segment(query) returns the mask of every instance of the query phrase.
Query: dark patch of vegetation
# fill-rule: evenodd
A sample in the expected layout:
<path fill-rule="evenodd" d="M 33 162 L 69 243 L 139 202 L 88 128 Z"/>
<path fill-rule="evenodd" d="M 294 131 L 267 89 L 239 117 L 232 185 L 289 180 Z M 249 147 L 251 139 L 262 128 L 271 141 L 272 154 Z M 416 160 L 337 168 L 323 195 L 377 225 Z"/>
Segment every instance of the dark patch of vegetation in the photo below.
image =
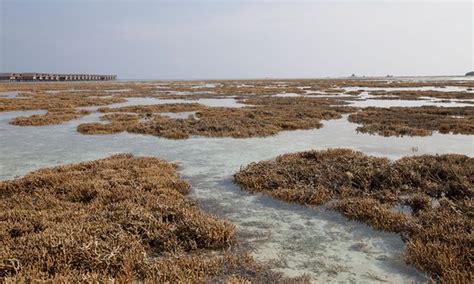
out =
<path fill-rule="evenodd" d="M 23 93 L 21 98 L 0 98 L 0 112 L 7 111 L 47 110 L 72 109 L 80 107 L 95 106 L 103 106 L 109 104 L 126 101 L 123 98 L 109 97 L 106 93 L 101 95 L 97 94 L 92 94 L 80 92 L 64 93 L 56 93 L 52 94 L 44 93 Z"/>
<path fill-rule="evenodd" d="M 183 112 L 196 111 L 206 109 L 209 107 L 196 103 L 180 103 L 178 104 L 170 104 L 148 105 L 144 105 L 136 106 L 136 105 L 120 107 L 121 108 L 109 108 L 105 107 L 103 108 L 99 108 L 98 111 L 104 113 L 132 113 L 148 115 L 150 116 L 156 113 L 165 112 Z"/>
<path fill-rule="evenodd" d="M 474 81 L 441 81 L 419 82 L 388 80 L 343 79 L 326 79 L 320 80 L 231 80 L 200 82 L 188 81 L 164 82 L 98 82 L 64 83 L 38 83 L 34 84 L 12 83 L 0 84 L 0 91 L 20 91 L 19 98 L 0 98 L 0 111 L 31 110 L 47 110 L 48 114 L 17 118 L 11 122 L 17 126 L 58 124 L 80 117 L 86 113 L 78 108 L 90 106 L 106 106 L 113 103 L 124 102 L 127 97 L 151 97 L 163 99 L 182 99 L 193 100 L 201 98 L 227 98 L 232 97 L 250 107 L 238 110 L 225 108 L 211 108 L 194 103 L 186 105 L 182 104 L 125 107 L 118 109 L 104 108 L 99 111 L 106 113 L 116 112 L 137 114 L 136 118 L 119 114 L 114 116 L 106 115 L 102 119 L 110 124 L 95 123 L 81 125 L 78 130 L 86 134 L 98 134 L 115 133 L 124 131 L 147 134 L 176 139 L 186 139 L 193 135 L 199 135 L 213 137 L 251 137 L 272 135 L 284 130 L 317 128 L 321 126 L 320 120 L 340 117 L 341 113 L 357 112 L 357 108 L 347 106 L 347 101 L 357 99 L 359 97 L 336 96 L 340 94 L 361 94 L 360 90 L 344 91 L 343 87 L 378 88 L 431 86 L 436 87 L 454 86 L 473 87 Z M 430 111 L 428 108 L 394 108 L 390 111 L 372 108 L 364 110 L 350 116 L 351 121 L 363 124 L 358 130 L 364 132 L 389 136 L 396 135 L 430 135 L 434 129 L 444 133 L 449 132 L 470 134 L 473 130 L 472 108 L 453 108 L 449 110 L 432 107 Z M 418 99 L 421 95 L 447 99 L 471 98 L 472 94 L 464 92 L 409 91 L 373 92 L 381 98 L 403 99 Z M 199 111 L 199 119 L 173 119 L 160 116 L 160 112 L 192 111 Z M 334 97 L 276 97 L 273 95 L 286 93 L 307 94 L 308 91 L 331 93 Z"/>
<path fill-rule="evenodd" d="M 457 280 L 472 282 L 472 272 L 474 268 L 472 260 L 472 245 L 474 181 L 474 159 L 466 156 L 453 154 L 436 156 L 427 155 L 402 158 L 393 162 L 387 159 L 367 156 L 360 152 L 343 149 L 335 149 L 324 151 L 312 151 L 278 156 L 276 160 L 253 163 L 243 168 L 234 176 L 235 180 L 242 188 L 251 192 L 261 192 L 288 202 L 294 202 L 305 205 L 325 205 L 340 212 L 349 218 L 365 222 L 377 229 L 401 233 L 406 241 L 405 261 L 428 273 L 435 279 L 449 282 Z M 395 208 L 406 207 L 408 212 Z"/>
<path fill-rule="evenodd" d="M 423 97 L 435 98 L 442 99 L 474 99 L 474 94 L 467 92 L 455 91 L 451 92 L 441 91 L 433 91 L 396 91 L 372 92 L 369 94 L 385 99 L 395 99 L 412 100 L 416 100 L 423 99 Z"/>
<path fill-rule="evenodd" d="M 72 108 L 66 109 L 51 109 L 45 114 L 40 114 L 34 115 L 27 117 L 22 116 L 14 118 L 10 122 L 10 124 L 18 126 L 35 126 L 54 125 L 63 123 L 71 120 L 80 118 L 90 113 L 90 111 L 84 110 L 80 110 L 78 111 Z"/>
<path fill-rule="evenodd" d="M 102 118 L 110 123 L 94 123 L 82 124 L 78 126 L 78 131 L 84 134 L 98 134 L 115 133 L 125 131 L 132 133 L 146 134 L 175 139 L 184 139 L 194 135 L 198 136 L 243 138 L 259 136 L 269 136 L 285 130 L 305 129 L 318 128 L 322 126 L 320 120 L 340 118 L 340 111 L 332 109 L 325 109 L 302 104 L 291 107 L 287 105 L 277 106 L 265 106 L 238 108 L 203 108 L 196 113 L 197 119 L 193 117 L 185 119 L 174 119 L 149 111 L 155 110 L 155 106 L 143 106 L 127 107 L 123 109 L 102 109 L 103 112 L 114 111 L 114 116 L 107 115 Z M 128 114 L 119 115 L 123 111 L 128 113 L 131 111 L 140 115 L 133 117 Z"/>
<path fill-rule="evenodd" d="M 362 109 L 355 113 L 349 115 L 349 121 L 354 123 L 363 124 L 357 128 L 357 131 L 385 136 L 426 136 L 431 135 L 433 131 L 438 131 L 441 133 L 468 134 L 474 134 L 474 107 L 455 107 L 451 108 L 435 107 L 427 107 L 408 108 L 404 107 L 381 108 L 371 107 Z"/>
<path fill-rule="evenodd" d="M 256 263 L 249 255 L 229 249 L 235 243 L 234 228 L 232 224 L 200 211 L 193 200 L 186 198 L 190 186 L 178 178 L 175 165 L 156 158 L 140 157 L 124 154 L 95 161 L 38 170 L 17 179 L 0 182 L 0 280 L 8 282 L 50 281 L 61 282 L 106 282 L 114 280 L 121 282 L 141 281 L 160 282 L 201 282 L 213 280 L 242 282 L 250 280 L 263 281 L 280 281 L 283 277 Z"/>

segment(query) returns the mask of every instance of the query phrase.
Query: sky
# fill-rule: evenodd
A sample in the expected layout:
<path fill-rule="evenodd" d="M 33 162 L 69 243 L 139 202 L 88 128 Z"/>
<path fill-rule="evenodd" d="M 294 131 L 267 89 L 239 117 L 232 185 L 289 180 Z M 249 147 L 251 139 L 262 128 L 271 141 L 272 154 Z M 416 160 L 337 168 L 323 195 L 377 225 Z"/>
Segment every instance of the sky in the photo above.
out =
<path fill-rule="evenodd" d="M 388 74 L 397 76 L 450 75 L 463 74 L 474 69 L 474 1 L 370 1 L 249 1 L 227 0 L 215 1 L 183 0 L 166 1 L 114 0 L 0 0 L 0 72 L 30 72 L 117 74 L 122 79 L 224 79 L 253 78 L 304 78 L 348 76 L 352 74 L 370 76 L 384 76 Z"/>

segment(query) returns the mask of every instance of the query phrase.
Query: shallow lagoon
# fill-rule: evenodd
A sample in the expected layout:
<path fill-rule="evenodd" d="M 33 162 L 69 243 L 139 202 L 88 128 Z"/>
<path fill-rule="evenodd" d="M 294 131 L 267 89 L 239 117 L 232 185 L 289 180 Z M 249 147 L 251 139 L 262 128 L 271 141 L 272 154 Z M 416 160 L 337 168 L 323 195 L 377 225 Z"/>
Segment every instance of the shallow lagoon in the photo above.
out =
<path fill-rule="evenodd" d="M 320 282 L 378 282 L 382 281 L 399 282 L 424 281 L 427 277 L 405 264 L 402 257 L 404 245 L 397 234 L 376 231 L 363 224 L 347 220 L 338 213 L 319 207 L 313 209 L 281 202 L 265 196 L 247 194 L 232 183 L 232 176 L 242 166 L 252 162 L 271 158 L 290 152 L 341 147 L 357 149 L 371 155 L 385 156 L 393 159 L 412 154 L 459 153 L 474 156 L 474 140 L 469 135 L 447 135 L 436 133 L 426 137 L 383 137 L 367 134 L 358 134 L 355 129 L 358 125 L 347 122 L 347 115 L 341 119 L 323 122 L 325 127 L 317 130 L 302 130 L 280 133 L 272 137 L 243 139 L 195 137 L 187 140 L 169 140 L 156 137 L 123 133 L 116 135 L 82 135 L 75 130 L 80 123 L 97 121 L 101 113 L 95 113 L 61 125 L 38 127 L 18 127 L 7 124 L 14 117 L 42 113 L 46 111 L 0 113 L 0 179 L 9 179 L 39 168 L 106 157 L 112 154 L 128 152 L 138 155 L 153 155 L 179 164 L 182 177 L 188 180 L 193 188 L 193 198 L 197 199 L 201 207 L 207 211 L 228 219 L 236 225 L 242 244 L 250 247 L 257 259 L 272 262 L 279 270 L 290 276 L 298 276 L 306 273 Z M 116 107 L 128 105 L 175 103 L 202 103 L 209 106 L 243 107 L 233 99 L 167 100 L 152 98 L 128 98 L 127 102 L 107 106 Z M 371 99 L 367 92 L 363 92 L 358 98 Z M 184 117 L 190 113 L 164 114 Z M 371 103 L 382 100 L 367 100 Z"/>
<path fill-rule="evenodd" d="M 426 280 L 424 276 L 412 268 L 405 265 L 402 256 L 404 245 L 398 235 L 376 231 L 362 224 L 346 220 L 340 214 L 320 208 L 312 209 L 284 203 L 264 196 L 247 194 L 232 183 L 232 175 L 242 166 L 254 161 L 273 158 L 278 155 L 298 151 L 342 147 L 358 149 L 368 154 L 396 158 L 406 155 L 428 153 L 463 153 L 473 157 L 474 147 L 472 136 L 435 134 L 427 137 L 383 137 L 356 133 L 357 125 L 348 122 L 346 116 L 338 120 L 324 121 L 324 127 L 318 130 L 301 130 L 281 133 L 273 137 L 244 139 L 195 137 L 187 140 L 169 140 L 156 137 L 123 133 L 116 135 L 82 135 L 75 130 L 80 123 L 96 121 L 97 113 L 61 125 L 38 127 L 18 127 L 7 124 L 10 119 L 22 115 L 30 115 L 37 112 L 0 112 L 0 179 L 9 179 L 37 168 L 100 158 L 116 153 L 130 152 L 139 155 L 154 155 L 179 164 L 181 175 L 193 185 L 193 196 L 205 210 L 228 219 L 237 225 L 242 242 L 252 248 L 256 258 L 262 260 L 272 260 L 279 270 L 291 276 L 306 274 L 320 281 L 376 281 L 380 279 L 396 282 Z M 364 250 L 356 249 L 363 244 Z"/>

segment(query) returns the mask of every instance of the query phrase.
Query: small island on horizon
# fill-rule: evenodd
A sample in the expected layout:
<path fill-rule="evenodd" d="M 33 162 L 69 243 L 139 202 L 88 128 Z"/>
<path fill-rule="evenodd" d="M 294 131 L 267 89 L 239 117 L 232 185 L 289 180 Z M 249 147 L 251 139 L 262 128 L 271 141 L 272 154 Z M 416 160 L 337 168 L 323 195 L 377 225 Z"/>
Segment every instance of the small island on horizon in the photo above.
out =
<path fill-rule="evenodd" d="M 465 76 L 474 76 L 474 71 L 471 71 L 467 73 L 466 72 Z"/>

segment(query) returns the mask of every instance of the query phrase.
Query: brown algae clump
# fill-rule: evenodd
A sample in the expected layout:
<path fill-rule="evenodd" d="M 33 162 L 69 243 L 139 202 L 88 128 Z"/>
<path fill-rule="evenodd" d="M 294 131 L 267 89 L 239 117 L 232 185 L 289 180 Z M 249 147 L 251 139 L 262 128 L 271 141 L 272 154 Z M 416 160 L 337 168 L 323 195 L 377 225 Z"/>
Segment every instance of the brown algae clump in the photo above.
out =
<path fill-rule="evenodd" d="M 35 126 L 54 125 L 63 123 L 71 120 L 78 119 L 86 115 L 90 114 L 90 111 L 85 110 L 81 110 L 77 111 L 74 109 L 67 108 L 69 109 L 53 109 L 49 110 L 46 114 L 38 114 L 26 117 L 22 116 L 14 118 L 10 122 L 10 124 L 18 126 Z"/>
<path fill-rule="evenodd" d="M 388 90 L 382 92 L 378 91 L 370 92 L 371 95 L 380 97 L 385 99 L 389 99 L 389 98 L 393 99 L 414 100 L 430 98 L 447 99 L 447 100 L 454 99 L 460 100 L 461 99 L 472 99 L 474 95 L 472 93 L 460 91 L 447 92 L 445 91 L 395 91 Z"/>
<path fill-rule="evenodd" d="M 379 108 L 372 107 L 363 109 L 355 113 L 350 114 L 348 118 L 350 122 L 361 124 L 356 130 L 363 133 L 377 134 L 384 136 L 427 136 L 431 135 L 433 131 L 438 131 L 441 133 L 468 134 L 474 134 L 474 107 L 451 108 L 435 107 L 426 107 L 407 108 L 405 107 Z"/>
<path fill-rule="evenodd" d="M 217 107 L 209 108 L 201 107 L 196 114 L 197 119 L 193 117 L 182 119 L 173 119 L 162 115 L 158 112 L 153 112 L 149 110 L 158 109 L 176 112 L 173 108 L 165 108 L 166 105 L 162 107 L 148 106 L 138 106 L 113 109 L 102 109 L 101 111 L 108 114 L 101 118 L 110 123 L 90 123 L 78 125 L 78 131 L 84 134 L 99 134 L 114 133 L 126 131 L 131 133 L 146 134 L 175 139 L 185 139 L 191 136 L 224 137 L 246 138 L 259 136 L 263 137 L 273 135 L 285 130 L 305 129 L 318 128 L 322 127 L 320 120 L 341 118 L 339 111 L 309 106 L 300 105 L 291 108 L 285 107 L 265 106 L 237 108 L 227 108 Z M 191 108 L 185 110 L 195 110 Z M 183 107 L 178 109 L 182 111 Z"/>
<path fill-rule="evenodd" d="M 134 280 L 165 282 L 196 281 L 200 282 L 211 279 L 263 279 L 278 280 L 281 275 L 273 273 L 254 262 L 250 256 L 228 250 L 235 241 L 233 225 L 199 210 L 194 202 L 186 197 L 190 186 L 178 178 L 175 165 L 156 158 L 146 157 L 135 157 L 126 153 L 94 161 L 37 170 L 17 179 L 0 182 L 0 239 L 2 245 L 0 251 L 0 276 L 3 281 L 39 281 L 50 280 L 62 282 L 100 282 L 112 279 L 128 282 Z"/>
<path fill-rule="evenodd" d="M 474 223 L 472 216 L 474 205 L 472 200 L 474 193 L 474 159 L 466 156 L 453 154 L 436 156 L 425 155 L 403 158 L 393 162 L 385 158 L 367 156 L 360 152 L 343 149 L 334 149 L 325 151 L 312 151 L 279 156 L 275 160 L 253 163 L 242 169 L 234 176 L 235 180 L 243 189 L 253 192 L 261 192 L 282 200 L 307 205 L 317 205 L 324 204 L 349 218 L 362 221 L 377 229 L 401 233 L 406 241 L 405 261 L 430 274 L 433 278 L 445 281 L 469 280 L 474 267 L 472 260 L 472 230 Z"/>
<path fill-rule="evenodd" d="M 109 106 L 116 103 L 133 104 L 132 98 L 147 98 L 167 100 L 158 105 L 140 106 L 130 106 L 118 108 L 104 107 L 98 111 L 106 114 L 118 112 L 115 116 L 103 115 L 101 123 L 82 123 L 77 130 L 84 134 L 108 134 L 126 132 L 152 135 L 174 139 L 186 139 L 192 136 L 247 138 L 252 137 L 265 137 L 287 130 L 322 128 L 321 120 L 339 118 L 345 113 L 351 113 L 348 120 L 362 125 L 356 129 L 361 132 L 389 136 L 428 136 L 433 132 L 469 134 L 474 134 L 473 107 L 440 108 L 436 107 L 406 108 L 371 108 L 361 109 L 348 105 L 352 102 L 363 99 L 361 95 L 364 88 L 376 88 L 370 92 L 372 99 L 424 99 L 428 98 L 465 100 L 470 103 L 473 94 L 462 89 L 474 86 L 472 81 L 451 81 L 409 82 L 394 80 L 338 79 L 298 80 L 228 80 L 200 82 L 195 81 L 145 82 L 92 82 L 6 83 L 0 85 L 0 93 L 14 91 L 19 93 L 13 97 L 4 97 L 0 95 L 0 112 L 9 111 L 44 110 L 47 114 L 13 119 L 10 123 L 17 126 L 37 126 L 63 123 L 86 115 L 85 107 Z M 210 107 L 191 102 L 200 99 L 231 99 L 248 106 L 239 109 L 222 107 Z M 186 112 L 197 111 L 197 117 L 173 119 L 159 114 L 165 112 Z M 428 87 L 432 88 L 455 87 L 454 91 L 443 92 L 439 90 L 389 90 L 403 87 Z M 135 119 L 129 119 L 131 114 L 135 114 Z M 296 96 L 284 97 L 285 93 Z M 187 103 L 171 103 L 180 102 L 188 99 Z M 355 88 L 350 91 L 344 88 Z"/>

